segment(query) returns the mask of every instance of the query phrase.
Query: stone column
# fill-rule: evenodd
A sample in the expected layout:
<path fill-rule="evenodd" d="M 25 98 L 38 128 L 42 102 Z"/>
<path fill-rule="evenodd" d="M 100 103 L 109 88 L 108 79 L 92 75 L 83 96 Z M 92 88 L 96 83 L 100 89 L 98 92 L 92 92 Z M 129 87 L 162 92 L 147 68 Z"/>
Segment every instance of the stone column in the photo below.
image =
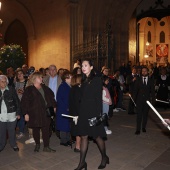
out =
<path fill-rule="evenodd" d="M 141 56 L 140 49 L 139 38 L 140 24 L 138 23 L 136 27 L 136 63 L 140 62 L 139 61 L 139 52 Z"/>
<path fill-rule="evenodd" d="M 74 48 L 77 44 L 78 46 L 78 13 L 77 15 L 78 11 L 78 2 L 76 1 L 70 1 L 68 7 L 68 15 L 70 18 L 70 69 L 74 68 L 73 67 L 74 60 L 73 58 Z"/>
<path fill-rule="evenodd" d="M 28 41 L 28 56 L 26 56 L 27 58 L 28 66 L 35 66 L 36 64 L 37 59 L 37 55 L 36 48 L 37 50 L 36 45 L 36 41 L 35 37 L 29 37 L 27 41 Z M 38 69 L 37 67 L 36 69 Z"/>

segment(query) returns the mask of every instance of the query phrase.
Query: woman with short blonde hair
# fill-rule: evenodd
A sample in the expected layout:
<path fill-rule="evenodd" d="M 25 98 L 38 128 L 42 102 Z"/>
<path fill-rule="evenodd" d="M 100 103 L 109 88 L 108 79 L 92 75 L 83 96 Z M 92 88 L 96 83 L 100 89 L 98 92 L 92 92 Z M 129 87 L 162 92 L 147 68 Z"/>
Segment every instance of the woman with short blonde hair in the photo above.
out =
<path fill-rule="evenodd" d="M 35 141 L 36 145 L 34 151 L 35 152 L 39 152 L 40 146 L 40 130 L 42 131 L 42 135 L 44 146 L 43 152 L 55 152 L 55 150 L 51 149 L 49 146 L 49 140 L 50 134 L 49 130 L 50 126 L 51 118 L 47 113 L 48 108 L 54 107 L 54 113 L 56 110 L 56 103 L 54 98 L 54 94 L 50 88 L 42 84 L 42 74 L 39 72 L 35 72 L 30 76 L 29 80 L 32 85 L 28 86 L 24 92 L 24 93 L 21 100 L 22 111 L 25 116 L 25 120 L 28 121 L 28 127 L 33 129 L 33 137 Z"/>

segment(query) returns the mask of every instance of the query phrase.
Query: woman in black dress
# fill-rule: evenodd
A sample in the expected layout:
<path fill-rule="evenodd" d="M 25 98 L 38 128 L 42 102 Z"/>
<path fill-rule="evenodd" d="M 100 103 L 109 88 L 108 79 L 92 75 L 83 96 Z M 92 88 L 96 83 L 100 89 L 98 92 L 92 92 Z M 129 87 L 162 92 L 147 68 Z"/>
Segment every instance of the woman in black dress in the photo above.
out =
<path fill-rule="evenodd" d="M 106 166 L 106 164 L 109 164 L 109 158 L 106 154 L 105 143 L 103 139 L 101 138 L 106 137 L 106 132 L 105 132 L 103 124 L 101 124 L 97 126 L 90 126 L 88 120 L 89 119 L 95 117 L 100 116 L 102 112 L 102 82 L 101 77 L 97 77 L 94 72 L 92 63 L 89 59 L 85 59 L 82 63 L 82 72 L 83 74 L 81 88 L 81 97 L 77 127 L 77 135 L 81 136 L 80 157 L 80 161 L 78 166 L 75 170 L 87 169 L 87 164 L 85 161 L 87 151 L 88 147 L 88 136 L 93 138 L 94 139 L 95 139 L 101 154 L 102 158 L 101 164 L 99 165 L 98 169 L 104 169 Z"/>
<path fill-rule="evenodd" d="M 157 93 L 156 97 L 158 100 L 162 100 L 168 102 L 169 96 L 170 85 L 170 81 L 169 77 L 166 73 L 166 68 L 163 67 L 161 70 L 161 74 L 158 78 L 156 82 L 156 84 L 155 89 Z M 167 107 L 168 105 L 164 103 L 157 103 L 158 106 L 162 106 Z"/>

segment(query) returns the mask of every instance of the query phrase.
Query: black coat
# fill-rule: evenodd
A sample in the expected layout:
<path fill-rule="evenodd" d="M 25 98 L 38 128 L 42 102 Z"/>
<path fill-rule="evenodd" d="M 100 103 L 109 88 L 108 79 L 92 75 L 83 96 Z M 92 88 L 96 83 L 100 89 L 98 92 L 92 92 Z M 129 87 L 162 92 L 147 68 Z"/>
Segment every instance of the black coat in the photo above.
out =
<path fill-rule="evenodd" d="M 103 124 L 98 125 L 100 126 L 96 126 L 90 127 L 89 124 L 88 119 L 98 116 L 100 116 L 102 113 L 102 81 L 100 77 L 94 77 L 90 82 L 86 82 L 82 83 L 81 88 L 81 98 L 79 111 L 78 115 L 79 115 L 77 127 L 77 135 L 84 136 L 88 135 L 94 138 L 97 138 L 98 136 L 103 137 L 107 136 L 106 135 Z"/>
<path fill-rule="evenodd" d="M 133 81 L 133 80 L 136 76 L 137 79 L 137 75 L 131 75 L 133 74 L 129 75 L 128 75 L 126 79 L 126 83 L 128 86 L 129 94 L 130 92 L 131 96 L 134 90 L 134 88 L 136 81 L 137 80 Z"/>
<path fill-rule="evenodd" d="M 75 86 L 73 86 L 70 91 L 69 102 L 69 111 L 70 115 L 74 116 L 78 116 L 79 114 L 80 103 L 81 95 L 81 88 L 77 85 Z M 75 124 L 71 119 L 71 133 L 73 136 L 77 136 L 77 125 L 75 125 Z"/>
<path fill-rule="evenodd" d="M 134 88 L 133 95 L 133 97 L 136 102 L 137 106 L 141 105 L 141 102 L 145 102 L 145 104 L 148 99 L 150 101 L 151 99 L 154 104 L 155 99 L 155 94 L 154 83 L 154 79 L 153 79 L 149 77 L 148 76 L 148 81 L 146 86 L 144 85 L 143 84 L 143 77 L 141 77 L 143 76 L 139 77 L 136 81 Z"/>
<path fill-rule="evenodd" d="M 21 102 L 22 113 L 24 114 L 28 114 L 29 115 L 29 119 L 28 126 L 31 127 L 42 127 L 47 126 L 49 125 L 51 120 L 49 116 L 48 118 L 47 115 L 46 109 L 51 106 L 56 107 L 56 103 L 54 98 L 54 94 L 50 88 L 44 85 L 42 85 L 43 90 L 44 92 L 46 103 L 45 102 L 41 94 L 37 89 L 35 86 L 28 86 L 25 90 L 22 97 Z"/>
<path fill-rule="evenodd" d="M 162 80 L 161 76 L 159 76 L 156 82 L 156 86 L 160 87 L 159 88 L 157 92 L 157 97 L 156 95 L 157 99 L 165 101 L 167 101 L 169 96 L 169 92 L 168 88 L 170 85 L 170 79 L 168 75 L 165 80 Z M 161 103 L 164 105 L 166 104 Z M 159 104 L 161 104 L 160 102 Z"/>
<path fill-rule="evenodd" d="M 0 114 L 1 112 L 1 106 L 2 100 L 3 98 L 6 105 L 7 109 L 7 113 L 17 112 L 16 113 L 16 115 L 20 115 L 21 114 L 20 101 L 16 92 L 14 88 L 9 86 L 8 85 L 8 90 L 6 89 L 3 94 L 3 95 L 2 97 L 2 93 L 0 89 Z"/>

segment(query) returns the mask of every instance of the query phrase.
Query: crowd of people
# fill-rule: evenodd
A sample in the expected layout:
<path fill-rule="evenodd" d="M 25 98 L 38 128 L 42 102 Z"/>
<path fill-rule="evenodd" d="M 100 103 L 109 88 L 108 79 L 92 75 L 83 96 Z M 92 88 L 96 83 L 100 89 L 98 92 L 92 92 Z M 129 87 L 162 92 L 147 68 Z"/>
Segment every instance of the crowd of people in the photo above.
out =
<path fill-rule="evenodd" d="M 75 145 L 74 152 L 80 153 L 80 160 L 76 170 L 87 169 L 86 156 L 89 140 L 94 140 L 98 146 L 102 159 L 98 169 L 104 169 L 109 162 L 109 158 L 106 153 L 105 140 L 107 136 L 113 134 L 109 127 L 109 122 L 114 112 L 125 111 L 130 115 L 137 114 L 136 127 L 135 135 L 139 135 L 141 131 L 146 133 L 146 129 L 149 107 L 145 101 L 150 100 L 154 106 L 161 107 L 167 109 L 169 105 L 170 79 L 169 77 L 170 73 L 169 64 L 165 67 L 161 66 L 157 67 L 156 63 L 147 66 L 138 64 L 132 66 L 130 61 L 126 66 L 124 62 L 112 75 L 110 68 L 103 66 L 101 71 L 96 71 L 90 59 L 84 59 L 83 61 L 79 60 L 75 63 L 72 71 L 61 68 L 57 70 L 56 65 L 51 65 L 47 68 L 41 68 L 37 71 L 33 66 L 28 68 L 26 64 L 14 71 L 12 67 L 8 68 L 6 74 L 1 73 L 0 78 L 0 102 L 1 106 L 0 115 L 0 153 L 4 148 L 7 140 L 6 131 L 8 131 L 8 136 L 10 144 L 14 151 L 19 151 L 17 144 L 16 139 L 20 139 L 25 136 L 25 131 L 28 127 L 29 139 L 25 142 L 26 144 L 35 142 L 34 152 L 40 152 L 40 142 L 44 145 L 43 152 L 57 152 L 50 147 L 50 138 L 54 130 L 60 140 L 60 145 L 66 147 L 71 146 L 75 140 Z M 129 93 L 129 104 L 126 110 L 123 100 L 123 95 Z M 107 115 L 101 122 L 101 117 L 106 114 Z M 93 124 L 91 122 L 92 120 L 98 122 Z M 167 118 L 164 122 L 170 122 Z M 161 101 L 157 103 L 155 99 Z M 67 117 L 67 115 L 72 117 Z"/>

